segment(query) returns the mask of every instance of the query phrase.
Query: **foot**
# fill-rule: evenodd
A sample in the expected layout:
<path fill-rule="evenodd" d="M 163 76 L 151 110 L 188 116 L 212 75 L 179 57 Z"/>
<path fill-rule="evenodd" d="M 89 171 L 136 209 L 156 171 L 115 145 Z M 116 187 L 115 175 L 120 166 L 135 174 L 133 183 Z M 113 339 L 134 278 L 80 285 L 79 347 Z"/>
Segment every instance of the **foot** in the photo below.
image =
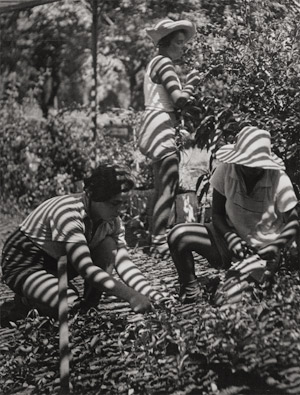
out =
<path fill-rule="evenodd" d="M 152 244 L 149 250 L 151 256 L 152 256 L 157 259 L 161 259 L 165 260 L 171 258 L 171 253 L 170 255 L 169 247 L 167 242 L 159 244 L 158 243 Z"/>
<path fill-rule="evenodd" d="M 100 302 L 101 297 L 103 292 L 99 290 L 94 288 L 86 281 L 84 283 L 84 291 L 83 298 L 81 301 L 81 308 L 87 310 L 90 308 L 97 308 L 97 307 Z"/>
<path fill-rule="evenodd" d="M 185 284 L 181 284 L 180 288 L 179 297 L 179 301 L 184 304 L 189 304 L 194 303 L 198 300 L 201 293 L 198 282 L 197 280 L 193 280 Z"/>
<path fill-rule="evenodd" d="M 26 317 L 29 312 L 33 307 L 28 303 L 27 299 L 18 295 L 15 295 L 14 300 L 1 307 L 1 319 L 0 326 L 2 327 L 6 327 L 10 326 L 10 322 L 15 322 L 26 318 Z"/>

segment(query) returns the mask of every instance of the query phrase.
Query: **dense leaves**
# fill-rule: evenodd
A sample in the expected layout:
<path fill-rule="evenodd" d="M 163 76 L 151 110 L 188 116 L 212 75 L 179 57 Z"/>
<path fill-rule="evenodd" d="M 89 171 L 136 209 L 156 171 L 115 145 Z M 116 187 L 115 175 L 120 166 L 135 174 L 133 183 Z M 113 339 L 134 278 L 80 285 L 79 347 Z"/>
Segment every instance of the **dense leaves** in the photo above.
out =
<path fill-rule="evenodd" d="M 141 110 L 143 103 L 141 82 L 146 63 L 154 53 L 154 48 L 142 28 L 167 15 L 176 19 L 187 17 L 197 23 L 198 35 L 188 48 L 186 64 L 180 65 L 183 73 L 196 64 L 203 78 L 193 100 L 182 112 L 184 127 L 193 132 L 199 147 L 205 148 L 231 141 L 242 125 L 253 124 L 271 130 L 275 150 L 286 162 L 288 174 L 296 184 L 300 185 L 299 160 L 299 7 L 297 1 L 206 1 L 115 0 L 111 2 L 99 1 L 98 84 L 100 104 L 110 91 L 123 94 L 123 100 L 112 95 L 103 108 L 117 104 Z M 129 312 L 122 315 L 113 310 L 90 311 L 73 316 L 70 321 L 72 358 L 71 378 L 75 393 L 144 394 L 167 393 L 212 395 L 219 390 L 221 394 L 246 393 L 298 394 L 300 390 L 299 360 L 300 288 L 299 272 L 285 268 L 280 270 L 271 289 L 258 289 L 252 301 L 246 295 L 237 308 L 221 309 L 210 304 L 214 283 L 202 279 L 203 299 L 196 305 L 184 307 L 174 301 L 143 318 L 133 319 Z M 134 141 L 128 143 L 104 135 L 104 128 L 99 127 L 99 138 L 95 142 L 90 129 L 89 112 L 85 108 L 62 110 L 64 104 L 89 102 L 91 79 L 91 1 L 75 2 L 71 1 L 1 17 L 1 44 L 0 167 L 1 196 L 7 210 L 16 202 L 27 210 L 53 194 L 77 191 L 78 183 L 96 162 L 114 160 L 127 164 L 142 174 L 139 184 L 150 186 L 151 176 L 146 162 L 136 166 Z M 12 327 L 13 335 L 1 339 L 1 359 L 0 382 L 3 393 L 10 394 L 25 391 L 34 394 L 59 393 L 58 327 L 56 322 L 32 314 Z M 45 115 L 57 99 L 59 110 L 57 115 L 48 114 L 48 119 L 33 116 L 24 108 L 37 100 Z M 126 122 L 138 127 L 140 113 L 131 110 Z M 150 277 L 155 275 L 159 263 L 151 262 Z M 139 255 L 138 261 L 145 270 L 146 258 Z"/>
<path fill-rule="evenodd" d="M 120 313 L 104 305 L 99 311 L 92 309 L 87 312 L 73 315 L 70 320 L 70 343 L 72 352 L 71 377 L 74 394 L 88 393 L 93 394 L 105 393 L 116 394 L 152 394 L 157 393 L 204 394 L 251 393 L 294 394 L 299 393 L 300 385 L 299 311 L 300 305 L 300 283 L 299 274 L 282 268 L 274 282 L 272 292 L 267 292 L 253 300 L 246 297 L 235 307 L 224 309 L 215 307 L 209 302 L 211 294 L 210 280 L 202 276 L 202 299 L 196 305 L 182 306 L 174 300 L 145 316 L 136 316 L 117 300 L 112 300 L 119 309 Z M 15 328 L 13 337 L 1 342 L 2 364 L 0 381 L 5 394 L 12 394 L 26 388 L 33 394 L 59 393 L 59 378 L 58 327 L 55 321 L 40 317 L 33 312 Z M 169 292 L 176 292 L 173 287 Z"/>
<path fill-rule="evenodd" d="M 13 97 L 8 100 L 0 103 L 0 125 L 1 129 L 0 140 L 0 177 L 1 189 L 0 196 L 8 205 L 17 203 L 20 208 L 26 209 L 31 208 L 47 198 L 57 195 L 82 190 L 82 181 L 96 164 L 102 162 L 117 162 L 131 167 L 134 175 L 136 175 L 138 186 L 142 187 L 146 183 L 148 187 L 152 184 L 148 169 L 149 165 L 145 160 L 140 166 L 137 173 L 134 151 L 135 147 L 132 141 L 121 140 L 104 134 L 95 141 L 91 130 L 89 114 L 85 109 L 69 110 L 62 111 L 55 116 L 49 116 L 47 120 L 43 118 L 38 118 L 24 114 L 23 107 L 16 102 Z M 112 115 L 121 123 L 133 125 L 132 116 L 130 112 L 123 114 L 120 111 Z"/>
<path fill-rule="evenodd" d="M 111 2 L 99 0 L 97 9 L 98 31 L 98 100 L 101 112 L 117 106 L 139 110 L 143 108 L 142 82 L 145 66 L 156 50 L 145 34 L 144 28 L 164 17 L 168 16 L 174 19 L 188 18 L 196 23 L 198 32 L 196 38 L 188 46 L 184 64 L 180 65 L 183 78 L 189 68 L 196 66 L 203 76 L 194 100 L 184 111 L 185 127 L 194 133 L 198 147 L 207 147 L 212 142 L 220 144 L 231 140 L 244 124 L 254 124 L 272 131 L 275 152 L 285 160 L 289 176 L 300 186 L 299 161 L 299 97 L 297 89 L 299 82 L 299 28 L 300 8 L 297 2 L 288 0 L 282 2 L 237 0 L 233 1 L 171 1 L 119 0 Z M 67 1 L 61 4 L 38 7 L 28 11 L 1 16 L 1 28 L 3 43 L 1 47 L 1 67 L 2 83 L 0 87 L 0 96 L 5 99 L 13 92 L 15 98 L 20 102 L 27 96 L 36 99 L 46 115 L 50 107 L 70 105 L 74 102 L 88 104 L 93 83 L 92 76 L 91 37 L 92 1 L 85 0 L 80 2 Z"/>
<path fill-rule="evenodd" d="M 214 24 L 208 23 L 199 27 L 197 41 L 187 54 L 189 58 L 187 64 L 194 65 L 196 61 L 203 77 L 194 100 L 184 111 L 187 126 L 195 135 L 196 143 L 201 147 L 217 143 L 231 142 L 232 138 L 243 126 L 251 124 L 269 130 L 272 134 L 275 152 L 286 162 L 288 174 L 296 184 L 300 184 L 299 162 L 300 158 L 299 117 L 300 102 L 297 87 L 299 83 L 299 33 L 298 29 L 299 11 L 294 2 L 288 1 L 281 3 L 255 1 L 251 2 L 236 1 L 230 6 L 223 1 L 219 8 L 219 17 Z M 215 9 L 204 2 L 210 12 Z"/>

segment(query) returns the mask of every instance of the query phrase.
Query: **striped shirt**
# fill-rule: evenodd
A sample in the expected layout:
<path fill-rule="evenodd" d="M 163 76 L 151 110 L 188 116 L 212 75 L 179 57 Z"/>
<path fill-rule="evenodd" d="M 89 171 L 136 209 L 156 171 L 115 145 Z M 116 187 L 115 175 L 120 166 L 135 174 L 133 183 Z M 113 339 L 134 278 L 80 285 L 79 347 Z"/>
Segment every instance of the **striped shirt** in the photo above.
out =
<path fill-rule="evenodd" d="M 113 237 L 116 242 L 118 248 L 126 246 L 125 237 L 125 229 L 119 216 L 110 221 L 104 221 L 99 224 L 92 235 L 92 224 L 87 214 L 87 209 L 85 205 L 85 193 L 80 193 L 54 197 L 44 202 L 35 209 L 20 225 L 20 230 L 24 233 L 39 247 L 55 259 L 66 254 L 65 243 L 87 243 L 90 249 L 94 248 L 107 236 Z"/>
<path fill-rule="evenodd" d="M 233 227 L 240 237 L 249 243 L 252 247 L 263 247 L 273 242 L 280 234 L 284 226 L 284 222 L 283 213 L 287 212 L 294 208 L 297 204 L 297 199 L 295 195 L 291 181 L 284 171 L 265 169 L 263 177 L 257 182 L 252 192 L 247 194 L 246 188 L 243 178 L 237 170 L 236 165 L 230 164 L 220 163 L 213 174 L 211 181 L 211 186 L 217 190 L 220 194 L 226 197 L 226 202 L 225 206 L 228 224 Z"/>
<path fill-rule="evenodd" d="M 151 75 L 153 65 L 164 58 L 161 56 L 157 56 L 150 62 L 147 68 L 144 79 L 144 98 L 146 110 L 162 110 L 168 112 L 173 112 L 175 109 L 175 105 L 171 97 L 170 92 L 168 92 L 166 87 L 161 83 L 157 83 L 152 80 Z M 177 89 L 181 89 L 180 81 L 177 75 L 172 69 L 173 67 L 170 61 L 169 63 L 169 67 L 164 67 L 163 73 L 166 74 L 170 74 L 169 79 L 174 79 L 174 83 Z M 170 68 L 174 73 L 170 73 Z"/>

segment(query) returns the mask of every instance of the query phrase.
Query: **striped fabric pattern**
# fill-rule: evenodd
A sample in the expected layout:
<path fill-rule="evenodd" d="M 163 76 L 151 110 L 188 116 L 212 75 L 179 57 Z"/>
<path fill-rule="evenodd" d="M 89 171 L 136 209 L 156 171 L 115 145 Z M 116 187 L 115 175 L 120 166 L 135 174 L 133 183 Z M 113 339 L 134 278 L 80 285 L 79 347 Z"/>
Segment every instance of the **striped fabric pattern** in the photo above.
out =
<path fill-rule="evenodd" d="M 252 126 L 248 126 L 243 128 L 237 136 L 237 140 L 236 144 L 231 144 L 225 145 L 218 150 L 215 157 L 221 162 L 226 163 L 233 163 L 250 167 L 259 167 L 265 169 L 284 170 L 285 168 L 283 161 L 271 151 L 271 137 L 269 132 Z"/>
<path fill-rule="evenodd" d="M 76 195 L 68 195 L 55 197 L 45 201 L 39 206 L 21 223 L 20 228 L 24 233 L 37 242 L 37 244 L 42 246 L 45 241 L 70 242 L 80 242 L 85 241 L 83 220 L 86 215 L 82 194 Z"/>
<path fill-rule="evenodd" d="M 267 169 L 265 170 L 263 175 L 257 182 L 251 194 L 247 193 L 246 186 L 237 166 L 233 164 L 220 163 L 217 167 L 211 179 L 211 187 L 226 198 L 226 202 L 225 206 L 227 223 L 237 231 L 235 232 L 252 247 L 259 248 L 272 243 L 278 238 L 284 227 L 284 218 L 283 213 L 293 209 L 297 205 L 297 201 L 291 181 L 285 172 Z"/>
<path fill-rule="evenodd" d="M 162 159 L 172 154 L 177 152 L 177 149 L 175 141 L 175 125 L 176 119 L 174 113 L 170 113 L 162 111 L 149 111 L 144 112 L 143 122 L 139 132 L 138 144 L 140 151 L 154 162 Z"/>
<path fill-rule="evenodd" d="M 109 235 L 116 241 L 118 248 L 126 246 L 125 235 L 125 228 L 119 216 L 110 221 L 102 221 L 92 235 L 91 230 L 92 226 L 87 214 L 84 199 L 84 193 L 54 197 L 46 201 L 39 206 L 21 223 L 20 227 L 21 231 L 31 239 L 38 246 L 52 257 L 57 258 L 65 254 L 65 243 L 88 243 L 90 248 L 94 248 Z"/>
<path fill-rule="evenodd" d="M 146 28 L 146 32 L 150 38 L 151 38 L 155 45 L 159 42 L 160 39 L 175 31 L 180 30 L 184 30 L 186 34 L 186 41 L 188 41 L 194 36 L 196 32 L 196 28 L 194 24 L 188 20 L 184 20 L 174 21 L 168 18 L 167 18 L 157 23 L 153 28 Z"/>
<path fill-rule="evenodd" d="M 144 100 L 146 109 L 163 110 L 167 112 L 173 112 L 175 108 L 174 104 L 169 93 L 162 84 L 154 83 L 151 78 L 151 72 L 152 68 L 155 64 L 159 66 L 159 63 L 163 58 L 162 56 L 157 56 L 150 62 L 148 66 L 145 74 L 144 83 Z M 169 66 L 164 64 L 164 66 L 159 67 L 164 67 L 163 73 L 168 73 L 168 68 L 170 68 L 171 73 L 169 79 L 175 80 L 173 83 L 177 89 L 181 89 L 181 85 L 178 76 L 175 74 L 174 67 L 170 61 Z"/>
<path fill-rule="evenodd" d="M 176 119 L 171 97 L 172 92 L 176 89 L 181 90 L 181 85 L 173 64 L 168 58 L 161 56 L 156 56 L 149 64 L 145 75 L 144 86 L 144 90 L 146 110 L 144 114 L 138 136 L 138 145 L 141 152 L 153 161 L 157 161 L 177 152 L 175 137 L 175 129 Z M 154 66 L 156 67 L 158 76 L 161 83 L 154 82 L 151 77 L 151 71 Z"/>

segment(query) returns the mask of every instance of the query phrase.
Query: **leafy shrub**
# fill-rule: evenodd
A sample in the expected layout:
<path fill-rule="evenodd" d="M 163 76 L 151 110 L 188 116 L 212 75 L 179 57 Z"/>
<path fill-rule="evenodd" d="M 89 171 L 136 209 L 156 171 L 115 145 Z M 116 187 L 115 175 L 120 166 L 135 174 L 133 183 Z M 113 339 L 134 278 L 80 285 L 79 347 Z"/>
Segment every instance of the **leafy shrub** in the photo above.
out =
<path fill-rule="evenodd" d="M 195 101 L 184 113 L 187 127 L 196 133 L 196 141 L 199 147 L 206 147 L 213 141 L 219 144 L 230 142 L 242 127 L 250 124 L 269 130 L 272 136 L 274 150 L 286 163 L 287 171 L 293 182 L 300 185 L 300 172 L 298 164 L 300 159 L 300 141 L 299 137 L 300 115 L 300 96 L 297 88 L 300 82 L 300 70 L 299 65 L 300 55 L 298 45 L 299 35 L 297 18 L 299 14 L 291 2 L 278 3 L 270 2 L 249 2 L 235 1 L 230 12 L 224 12 L 221 20 L 217 19 L 214 24 L 206 24 L 199 27 L 197 41 L 188 53 L 188 65 L 193 65 L 197 61 L 202 80 L 195 95 Z M 210 10 L 209 5 L 202 4 Z"/>
<path fill-rule="evenodd" d="M 1 197 L 9 206 L 10 202 L 17 203 L 20 208 L 27 209 L 37 205 L 42 201 L 55 195 L 78 191 L 81 186 L 81 180 L 98 164 L 104 162 L 110 163 L 115 162 L 125 164 L 131 168 L 137 179 L 137 184 L 142 187 L 152 182 L 147 169 L 147 162 L 141 163 L 137 172 L 134 160 L 134 145 L 132 140 L 125 142 L 119 139 L 108 136 L 103 136 L 101 132 L 95 142 L 90 126 L 90 120 L 85 110 L 75 111 L 61 111 L 56 116 L 50 115 L 48 119 L 29 117 L 24 114 L 22 107 L 15 100 L 12 96 L 6 101 L 0 103 L 0 167 Z"/>

